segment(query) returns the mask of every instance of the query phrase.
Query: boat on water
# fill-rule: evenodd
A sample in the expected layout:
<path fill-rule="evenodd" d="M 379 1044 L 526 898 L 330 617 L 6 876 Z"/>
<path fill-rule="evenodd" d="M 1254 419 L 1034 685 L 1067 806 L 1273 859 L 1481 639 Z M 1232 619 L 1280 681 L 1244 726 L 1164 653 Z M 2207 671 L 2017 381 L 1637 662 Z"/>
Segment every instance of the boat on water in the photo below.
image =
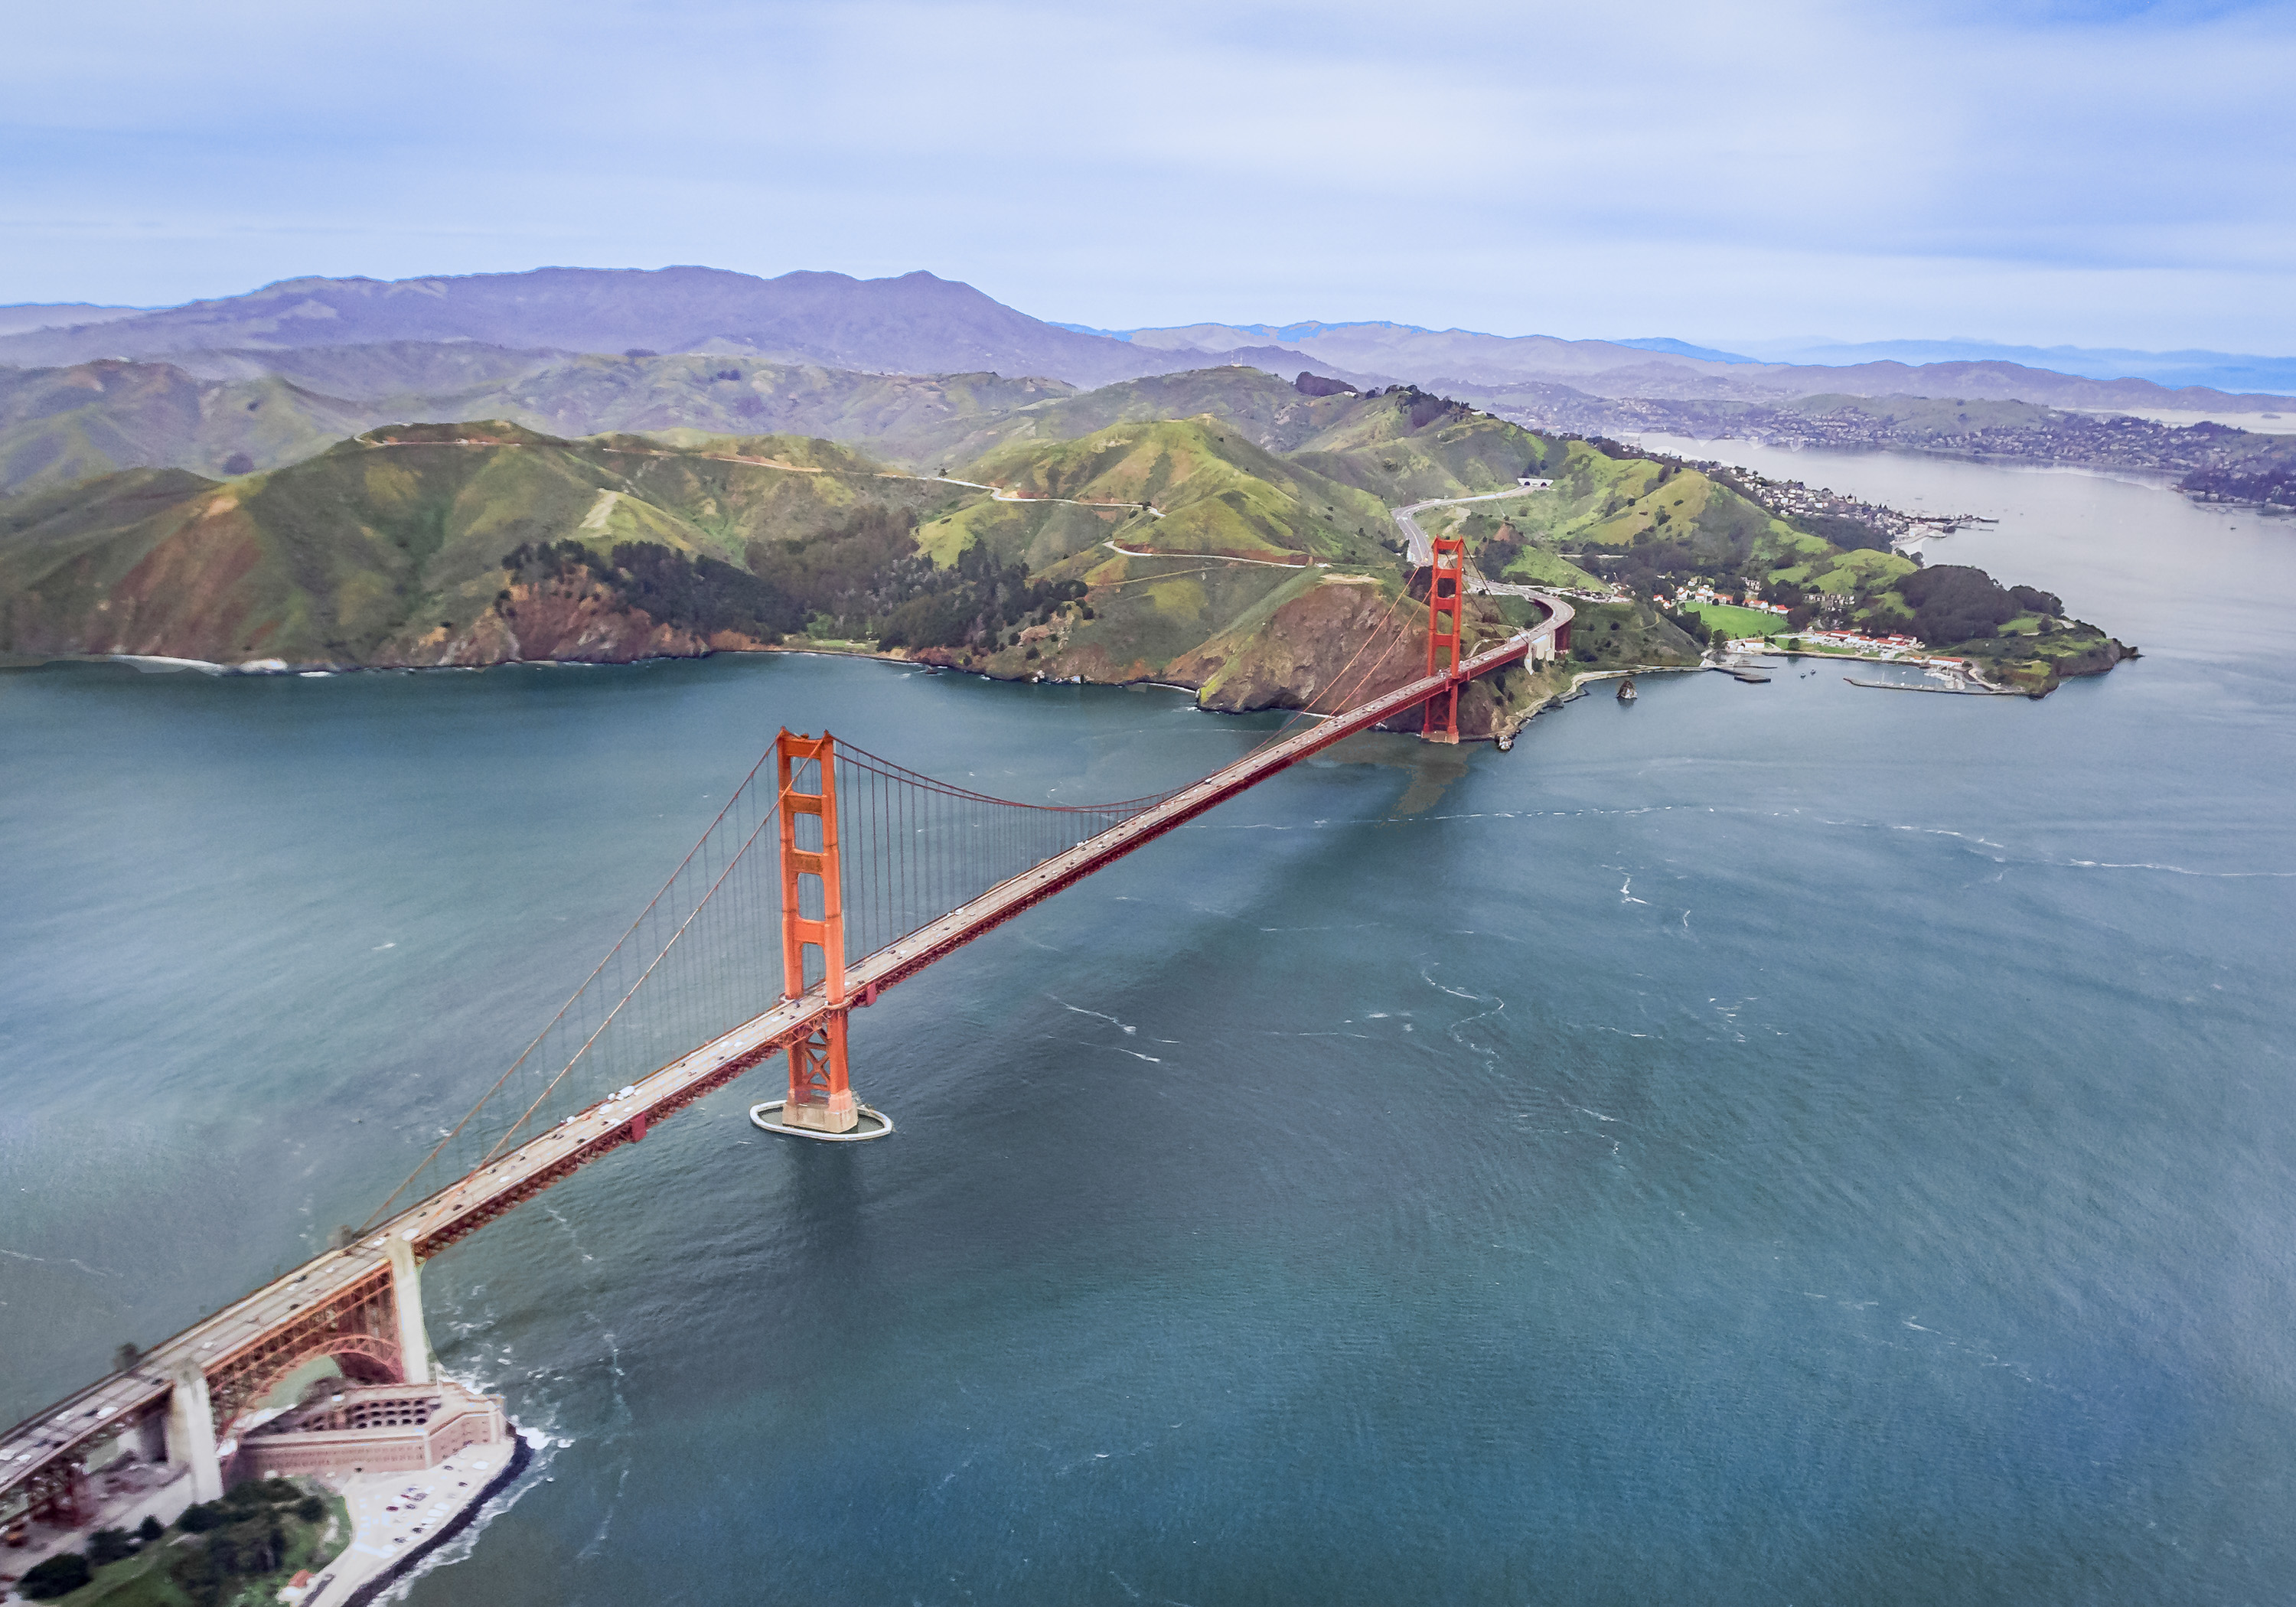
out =
<path fill-rule="evenodd" d="M 1618 701 L 1623 703 L 1633 702 L 1638 695 L 1633 677 L 1628 675 L 1620 685 L 1617 694 Z"/>

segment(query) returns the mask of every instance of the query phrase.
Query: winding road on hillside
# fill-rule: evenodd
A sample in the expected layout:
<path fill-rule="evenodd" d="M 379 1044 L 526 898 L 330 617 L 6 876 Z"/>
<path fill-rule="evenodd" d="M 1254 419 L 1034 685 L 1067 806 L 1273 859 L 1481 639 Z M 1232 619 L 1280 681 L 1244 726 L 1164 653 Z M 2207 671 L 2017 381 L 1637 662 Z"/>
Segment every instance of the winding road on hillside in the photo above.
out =
<path fill-rule="evenodd" d="M 1390 515 L 1405 538 L 1407 560 L 1416 568 L 1432 564 L 1431 542 L 1416 521 L 1414 514 L 1429 508 L 1465 504 L 1538 494 L 1546 488 L 1524 488 L 1462 497 L 1429 499 L 1391 510 Z M 1521 584 L 1488 581 L 1470 562 L 1467 570 L 1467 583 L 1470 593 L 1521 597 L 1554 606 L 1553 593 Z M 1595 601 L 1595 594 L 1570 594 Z"/>
<path fill-rule="evenodd" d="M 1125 509 L 1144 509 L 1156 519 L 1166 517 L 1163 512 L 1148 504 L 1100 501 L 1028 496 L 1009 492 L 988 484 L 963 480 L 947 475 L 915 476 L 884 474 L 880 478 L 908 478 L 960 486 L 988 491 L 993 500 L 1008 503 L 1035 504 L 1041 503 L 1062 504 L 1095 508 Z"/>

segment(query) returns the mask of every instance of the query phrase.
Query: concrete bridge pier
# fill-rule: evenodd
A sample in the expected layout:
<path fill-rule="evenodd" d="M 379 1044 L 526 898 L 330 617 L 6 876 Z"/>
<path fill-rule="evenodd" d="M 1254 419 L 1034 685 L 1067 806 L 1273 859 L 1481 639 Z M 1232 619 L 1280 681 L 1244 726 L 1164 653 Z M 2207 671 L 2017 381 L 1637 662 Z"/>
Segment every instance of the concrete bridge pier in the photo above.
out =
<path fill-rule="evenodd" d="M 136 1419 L 134 1430 L 134 1447 L 136 1454 L 144 1462 L 156 1466 L 168 1461 L 168 1409 L 155 1404 Z"/>
<path fill-rule="evenodd" d="M 189 1467 L 193 1503 L 217 1500 L 223 1493 L 210 1397 L 205 1374 L 195 1361 L 185 1361 L 174 1376 L 165 1429 L 168 1460 Z"/>
<path fill-rule="evenodd" d="M 410 1234 L 397 1234 L 386 1241 L 392 1277 L 392 1300 L 405 1383 L 431 1382 L 430 1354 L 421 1300 L 419 1263 L 414 1256 Z"/>

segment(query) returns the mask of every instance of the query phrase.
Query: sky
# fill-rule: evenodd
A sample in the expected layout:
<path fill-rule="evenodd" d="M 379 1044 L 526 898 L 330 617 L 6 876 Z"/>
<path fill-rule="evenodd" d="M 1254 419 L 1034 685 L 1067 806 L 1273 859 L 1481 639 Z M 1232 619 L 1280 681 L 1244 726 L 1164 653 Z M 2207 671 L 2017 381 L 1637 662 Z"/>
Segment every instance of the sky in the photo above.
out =
<path fill-rule="evenodd" d="M 2031 0 L 1318 4 L 716 4 L 704 0 L 398 0 L 385 7 L 251 0 L 91 0 L 15 9 L 0 62 L 0 300 L 168 304 L 309 274 L 400 277 L 565 265 L 942 274 L 1040 317 L 1106 326 L 1368 317 L 1513 334 L 1677 337 L 1709 343 L 1962 336 L 2016 343 L 2296 352 L 2296 5 Z"/>

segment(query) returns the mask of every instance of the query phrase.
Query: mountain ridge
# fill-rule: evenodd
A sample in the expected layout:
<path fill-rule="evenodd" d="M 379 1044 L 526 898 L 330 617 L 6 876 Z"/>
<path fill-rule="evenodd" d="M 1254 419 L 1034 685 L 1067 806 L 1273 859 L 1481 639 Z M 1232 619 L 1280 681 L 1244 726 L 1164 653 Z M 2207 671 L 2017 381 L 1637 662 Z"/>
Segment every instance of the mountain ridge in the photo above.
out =
<path fill-rule="evenodd" d="M 78 325 L 0 335 L 0 365 L 55 366 L 110 357 L 148 360 L 201 350 L 283 351 L 309 347 L 422 341 L 588 353 L 717 351 L 872 372 L 928 373 L 988 371 L 1093 384 L 1201 364 L 1198 353 L 1179 360 L 1123 342 L 1054 327 L 997 302 L 972 286 L 920 270 L 873 281 L 806 269 L 767 279 L 721 269 L 679 265 L 660 269 L 541 268 L 516 273 L 388 280 L 308 276 L 282 280 L 245 293 Z"/>
<path fill-rule="evenodd" d="M 1664 336 L 1604 340 L 1442 330 L 1390 321 L 1203 324 L 1111 332 L 1035 319 L 966 284 L 920 270 L 873 279 L 804 269 L 769 278 L 685 264 L 657 269 L 537 268 L 521 272 L 401 279 L 295 277 L 247 292 L 63 327 L 0 332 L 0 365 L 51 367 L 113 357 L 150 362 L 230 352 L 243 370 L 294 364 L 285 354 L 314 348 L 426 344 L 596 355 L 690 352 L 874 373 L 983 373 L 1055 379 L 1086 388 L 1233 361 L 1277 371 L 1297 365 L 1365 388 L 1399 381 L 1427 387 L 1561 382 L 1600 397 L 1768 401 L 1810 394 L 1953 396 L 2067 407 L 2233 412 L 2296 410 L 2296 399 L 2271 391 L 2165 385 L 2140 375 L 2103 378 L 2029 366 L 1994 354 L 1916 365 L 1882 356 L 1848 365 L 1766 362 Z M 2239 359 L 2259 374 L 2296 384 L 2296 360 Z M 2180 356 L 2065 349 L 2076 355 L 2160 364 Z M 1884 343 L 1915 357 L 1936 343 Z"/>

